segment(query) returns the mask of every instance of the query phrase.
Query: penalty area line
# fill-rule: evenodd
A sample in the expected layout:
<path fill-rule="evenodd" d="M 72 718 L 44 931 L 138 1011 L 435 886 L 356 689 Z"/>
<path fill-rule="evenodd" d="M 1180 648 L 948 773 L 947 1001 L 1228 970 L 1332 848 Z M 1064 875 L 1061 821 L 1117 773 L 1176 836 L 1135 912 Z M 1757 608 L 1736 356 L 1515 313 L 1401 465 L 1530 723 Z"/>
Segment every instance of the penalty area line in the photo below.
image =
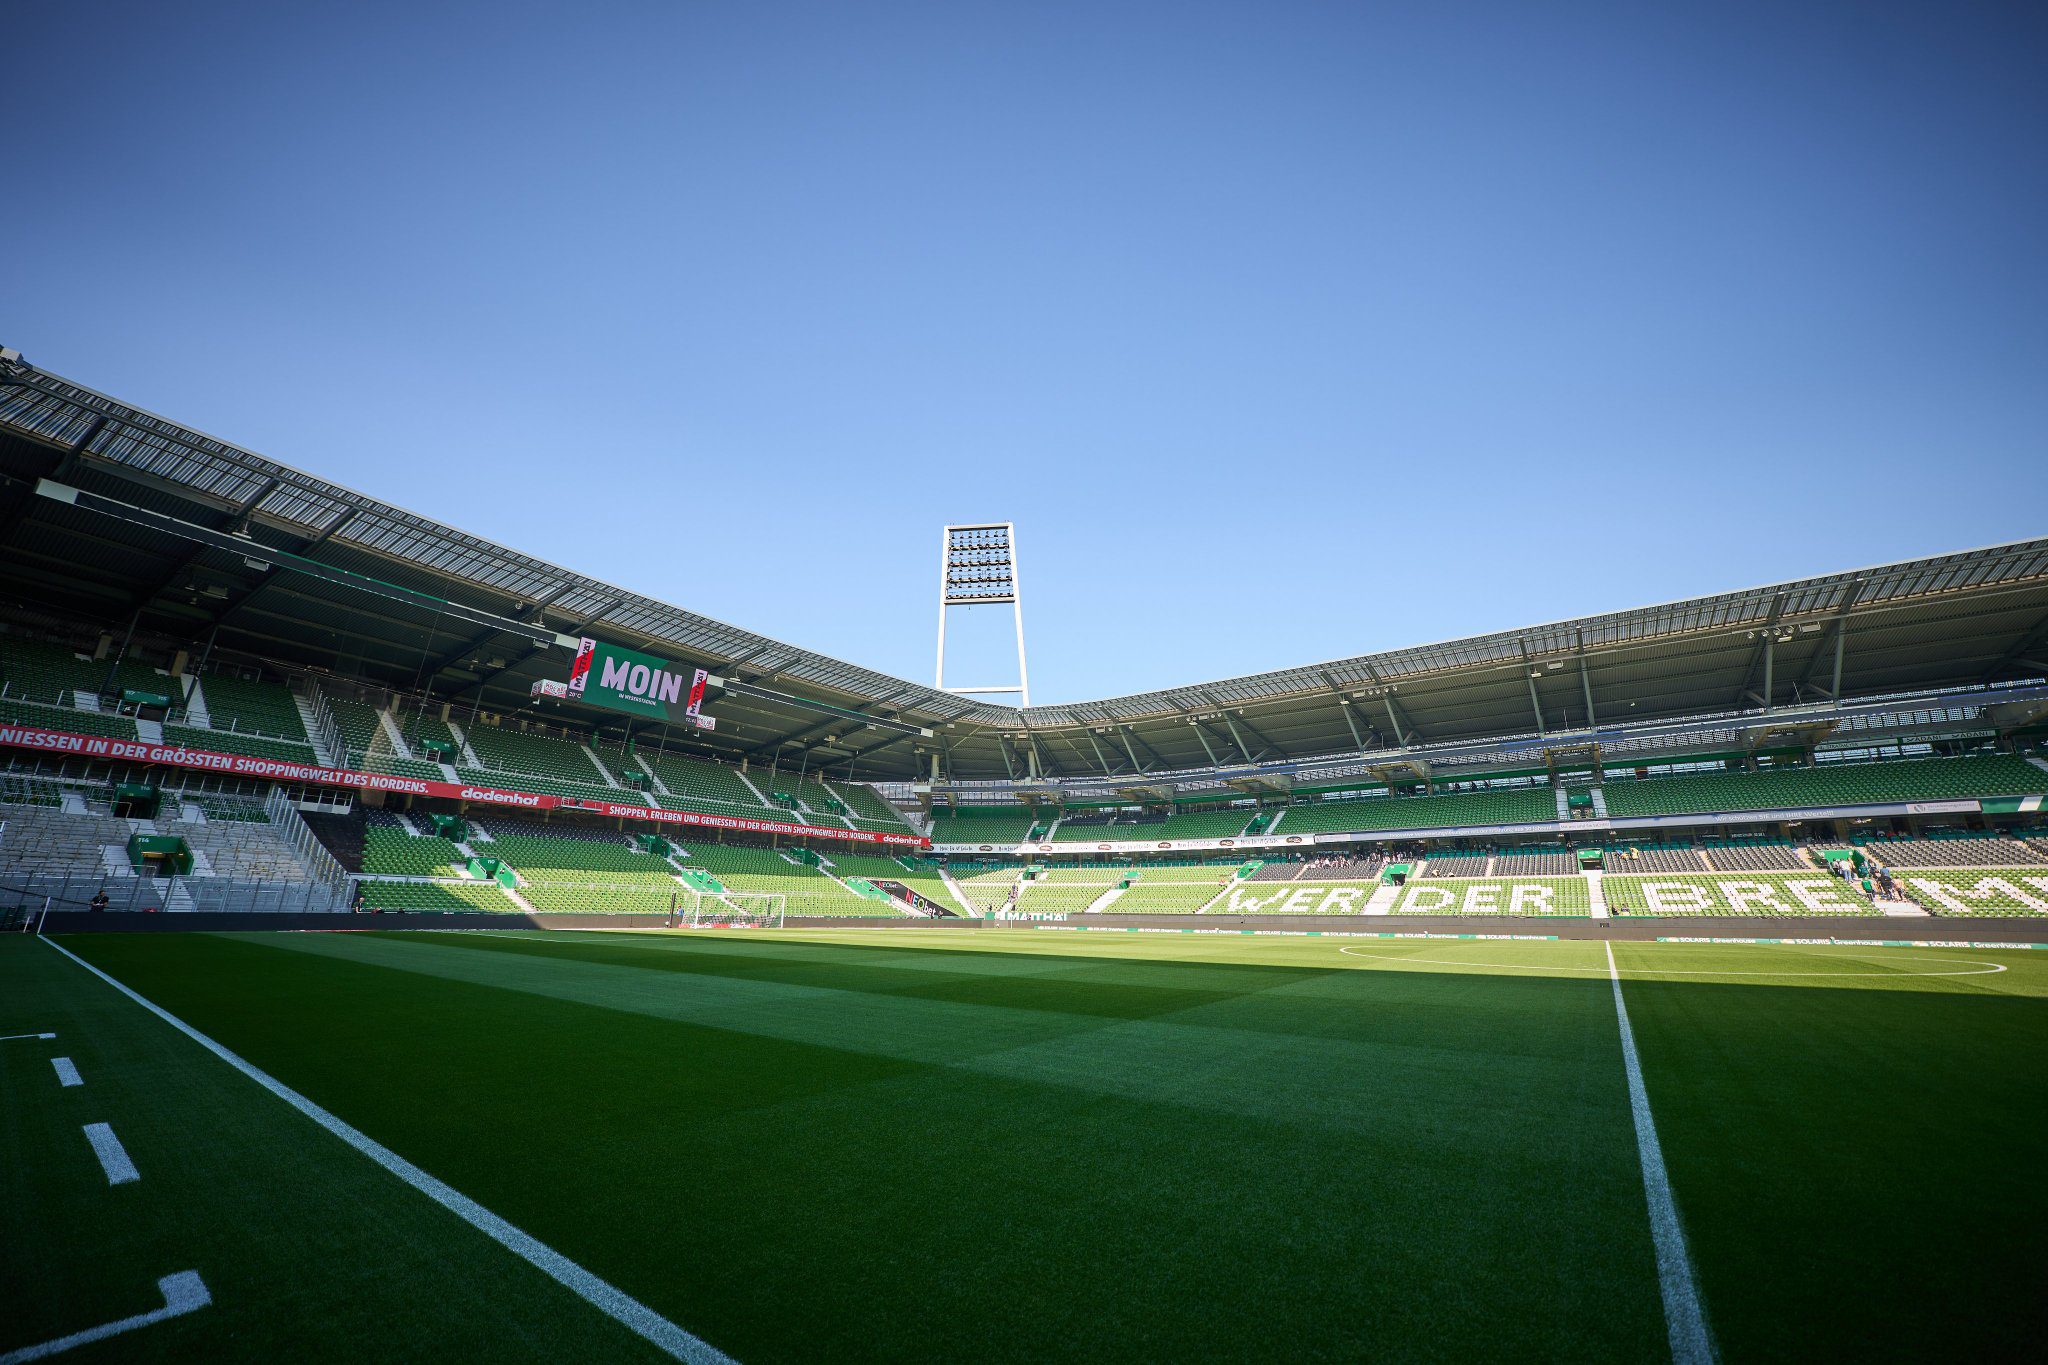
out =
<path fill-rule="evenodd" d="M 1638 1053 L 1622 992 L 1621 977 L 1609 942 L 1604 944 L 1619 1027 L 1629 1095 L 1671 1353 L 1675 1365 L 1711 1365 L 1717 1358 L 1705 1319 L 1683 1229 L 1678 1216 L 1644 1084 Z"/>
<path fill-rule="evenodd" d="M 20 1365 L 193 1312 L 209 1305 L 213 1299 L 197 1271 L 183 1271 L 158 1279 L 157 1286 L 165 1301 L 163 1307 L 0 1355 L 0 1365 Z"/>
<path fill-rule="evenodd" d="M 366 1157 L 674 1359 L 694 1365 L 734 1365 L 730 1357 L 361 1132 L 53 940 L 45 937 L 43 942 L 154 1015 Z"/>

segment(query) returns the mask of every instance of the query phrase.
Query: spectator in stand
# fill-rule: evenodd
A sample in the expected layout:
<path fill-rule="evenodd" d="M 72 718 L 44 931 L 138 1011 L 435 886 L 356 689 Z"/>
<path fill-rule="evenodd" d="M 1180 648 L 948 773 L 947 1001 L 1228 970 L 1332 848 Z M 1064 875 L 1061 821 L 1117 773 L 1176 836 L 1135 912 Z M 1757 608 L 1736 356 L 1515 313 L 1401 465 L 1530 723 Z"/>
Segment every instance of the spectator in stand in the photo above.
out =
<path fill-rule="evenodd" d="M 89 901 L 89 911 L 96 913 L 103 912 L 108 908 L 109 898 L 106 890 L 102 886 Z"/>

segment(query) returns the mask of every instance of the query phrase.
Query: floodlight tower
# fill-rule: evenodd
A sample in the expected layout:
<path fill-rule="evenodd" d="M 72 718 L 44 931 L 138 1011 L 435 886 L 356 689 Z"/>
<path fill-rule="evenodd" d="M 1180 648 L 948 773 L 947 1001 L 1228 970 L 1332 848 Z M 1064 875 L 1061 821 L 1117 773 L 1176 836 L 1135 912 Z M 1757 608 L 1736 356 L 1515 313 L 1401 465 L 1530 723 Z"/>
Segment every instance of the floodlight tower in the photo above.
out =
<path fill-rule="evenodd" d="M 957 693 L 1017 693 L 1023 706 L 1030 705 L 1016 553 L 1016 538 L 1012 522 L 945 526 L 942 539 L 941 580 L 936 688 Z M 1016 685 L 946 688 L 945 680 L 947 611 L 954 606 L 1010 604 L 1013 608 L 1019 679 Z"/>

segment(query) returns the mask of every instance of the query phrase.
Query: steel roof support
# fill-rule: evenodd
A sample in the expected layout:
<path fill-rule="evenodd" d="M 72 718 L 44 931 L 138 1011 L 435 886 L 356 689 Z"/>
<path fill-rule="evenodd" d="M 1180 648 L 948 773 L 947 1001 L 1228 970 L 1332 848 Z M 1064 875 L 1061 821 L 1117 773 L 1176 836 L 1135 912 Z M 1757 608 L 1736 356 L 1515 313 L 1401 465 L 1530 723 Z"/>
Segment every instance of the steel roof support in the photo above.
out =
<path fill-rule="evenodd" d="M 1261 746 L 1259 753 L 1250 760 L 1255 762 L 1269 752 L 1277 758 L 1286 758 L 1285 753 L 1267 737 L 1262 734 L 1249 720 L 1239 716 L 1243 729 L 1253 737 Z M 1226 723 L 1230 723 L 1230 712 L 1224 711 Z"/>
<path fill-rule="evenodd" d="M 1397 741 L 1405 749 L 1409 744 L 1408 738 L 1404 733 L 1399 716 L 1396 710 L 1391 692 L 1384 692 L 1382 696 L 1389 719 L 1393 727 Z"/>
<path fill-rule="evenodd" d="M 1777 623 L 1786 600 L 1785 592 L 1775 593 L 1763 623 L 1752 632 L 1756 641 L 1740 678 L 1732 704 L 1739 707 L 1746 699 L 1753 698 L 1768 709 L 1769 696 L 1757 694 L 1751 687 L 1751 681 L 1764 658 L 1768 642 L 1776 632 Z"/>
<path fill-rule="evenodd" d="M 1363 752 L 1366 747 L 1358 729 L 1349 699 L 1343 693 L 1324 673 L 1322 677 L 1336 701 L 1341 715 L 1351 736 L 1354 747 Z"/>

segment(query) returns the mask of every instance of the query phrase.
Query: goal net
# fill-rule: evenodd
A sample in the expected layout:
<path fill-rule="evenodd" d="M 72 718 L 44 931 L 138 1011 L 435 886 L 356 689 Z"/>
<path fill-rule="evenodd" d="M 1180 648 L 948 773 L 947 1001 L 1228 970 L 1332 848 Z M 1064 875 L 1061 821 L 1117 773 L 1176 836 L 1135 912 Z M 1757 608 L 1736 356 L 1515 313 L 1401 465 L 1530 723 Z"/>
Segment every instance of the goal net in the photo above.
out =
<path fill-rule="evenodd" d="M 699 892 L 690 894 L 676 907 L 679 927 L 702 928 L 780 928 L 783 924 L 786 897 L 781 893 L 746 893 L 729 891 L 722 895 Z"/>

